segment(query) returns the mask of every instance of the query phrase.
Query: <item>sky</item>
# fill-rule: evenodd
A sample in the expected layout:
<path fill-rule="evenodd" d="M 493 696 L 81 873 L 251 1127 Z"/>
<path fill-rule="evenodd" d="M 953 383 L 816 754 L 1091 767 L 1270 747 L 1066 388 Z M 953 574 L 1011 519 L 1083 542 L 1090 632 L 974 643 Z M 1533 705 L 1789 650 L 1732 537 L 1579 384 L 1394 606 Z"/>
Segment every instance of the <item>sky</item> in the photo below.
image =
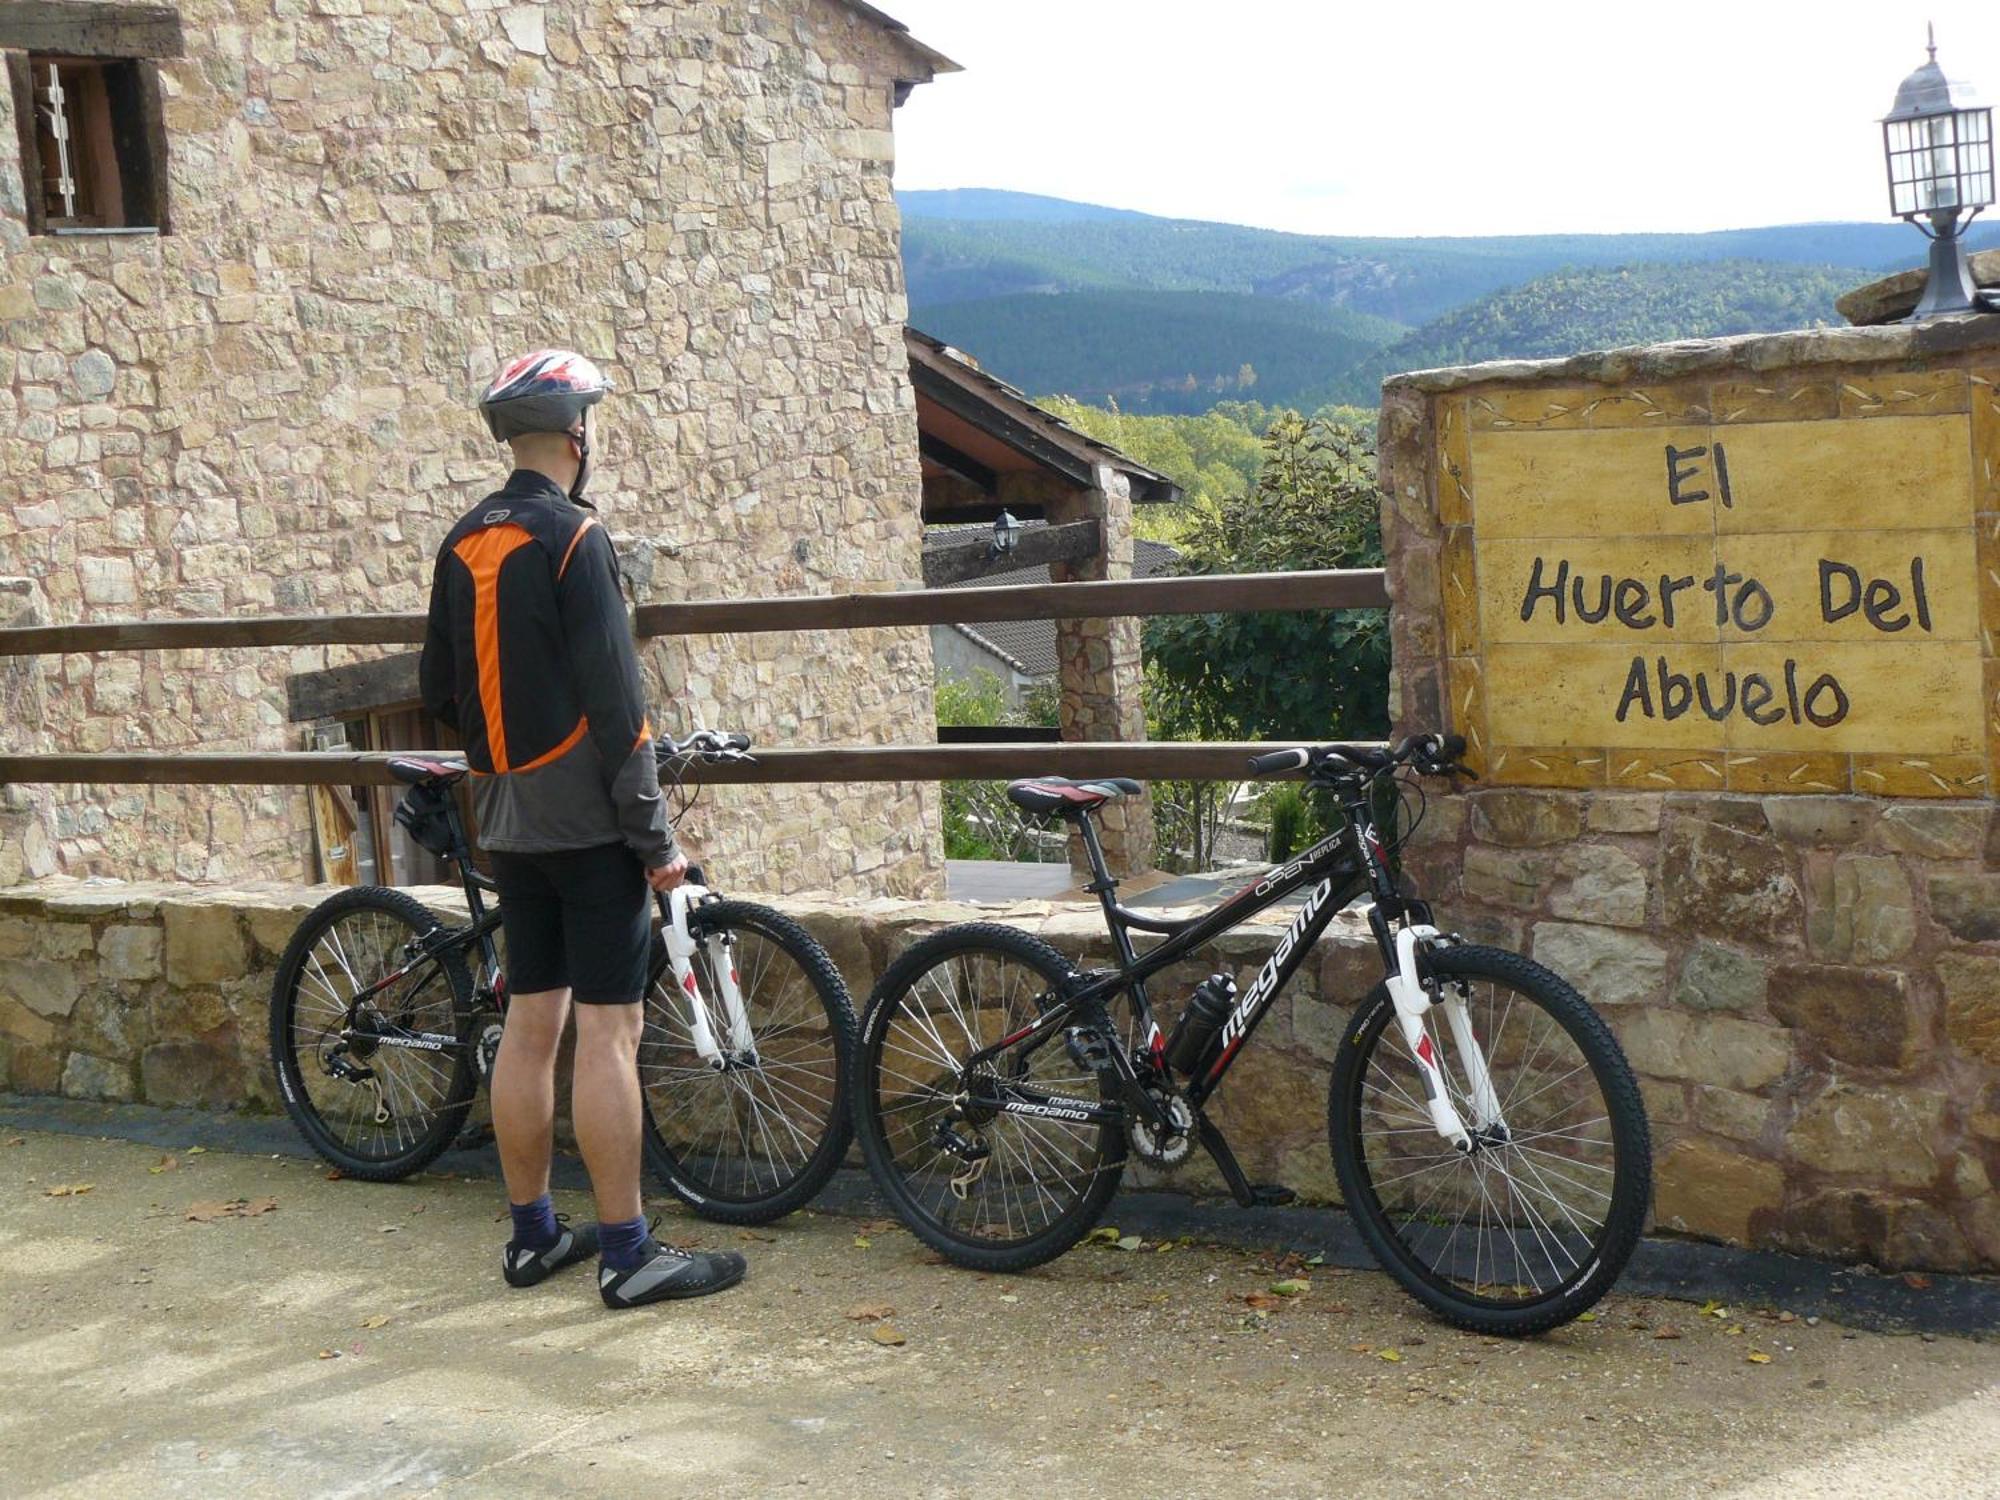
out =
<path fill-rule="evenodd" d="M 1991 0 L 1663 0 L 1650 6 L 1390 0 L 873 0 L 965 69 L 917 89 L 897 115 L 897 188 L 996 187 L 1179 216 L 1314 233 L 1408 235 L 1705 230 L 1781 223 L 1888 219 L 1880 125 L 1902 78 L 1924 61 L 1925 20 L 1936 22 L 1940 63 L 2000 104 L 2000 5 Z"/>

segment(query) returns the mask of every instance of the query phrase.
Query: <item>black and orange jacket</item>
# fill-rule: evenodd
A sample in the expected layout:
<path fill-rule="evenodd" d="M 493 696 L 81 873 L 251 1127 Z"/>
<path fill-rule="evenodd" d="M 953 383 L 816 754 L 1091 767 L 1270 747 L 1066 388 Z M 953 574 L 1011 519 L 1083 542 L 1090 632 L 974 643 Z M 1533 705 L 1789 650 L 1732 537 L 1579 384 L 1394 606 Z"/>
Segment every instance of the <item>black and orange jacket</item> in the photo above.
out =
<path fill-rule="evenodd" d="M 426 710 L 459 733 L 469 763 L 481 845 L 510 852 L 554 852 L 625 842 L 649 869 L 671 862 L 678 852 L 666 820 L 638 668 L 611 544 L 598 520 L 571 502 L 555 482 L 534 471 L 516 470 L 503 488 L 462 517 L 445 539 L 437 556 L 420 678 Z"/>

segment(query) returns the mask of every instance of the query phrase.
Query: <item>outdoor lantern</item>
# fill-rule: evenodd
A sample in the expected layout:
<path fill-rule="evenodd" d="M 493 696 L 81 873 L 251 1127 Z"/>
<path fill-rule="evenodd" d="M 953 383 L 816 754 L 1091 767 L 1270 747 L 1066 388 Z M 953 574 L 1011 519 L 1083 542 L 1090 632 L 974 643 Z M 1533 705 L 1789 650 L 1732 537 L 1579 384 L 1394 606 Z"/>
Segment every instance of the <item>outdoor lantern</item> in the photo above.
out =
<path fill-rule="evenodd" d="M 1916 225 L 1932 241 L 1928 282 L 1910 322 L 2000 305 L 1978 291 L 1968 265 L 1961 233 L 1964 226 L 1995 199 L 1992 110 L 1980 102 L 1972 85 L 1948 78 L 1937 62 L 1934 30 L 1929 35 L 1929 60 L 1906 78 L 1899 88 L 1891 112 L 1882 122 L 1893 213 Z"/>
<path fill-rule="evenodd" d="M 1007 510 L 1003 509 L 995 521 L 993 528 L 992 557 L 1003 557 L 1013 552 L 1022 529 L 1021 523 Z"/>

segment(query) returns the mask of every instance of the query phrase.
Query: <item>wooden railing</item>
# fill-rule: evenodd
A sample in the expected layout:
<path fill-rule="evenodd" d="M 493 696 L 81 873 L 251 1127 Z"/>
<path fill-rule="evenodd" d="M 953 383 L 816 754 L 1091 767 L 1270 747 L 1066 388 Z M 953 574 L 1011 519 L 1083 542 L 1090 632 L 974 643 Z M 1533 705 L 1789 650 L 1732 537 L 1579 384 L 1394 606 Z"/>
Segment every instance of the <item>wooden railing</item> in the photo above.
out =
<path fill-rule="evenodd" d="M 1389 606 L 1381 569 L 1124 580 L 643 605 L 634 615 L 640 637 L 894 627 L 992 621 L 1377 608 Z M 1050 773 L 1077 776 L 1126 775 L 1144 778 L 1232 778 L 1241 775 L 1246 757 L 1284 742 L 1178 743 L 1067 742 L 1033 745 L 759 747 L 754 765 L 693 767 L 689 780 L 765 783 L 936 781 Z M 162 620 L 0 628 L 0 658 L 47 654 L 315 645 L 417 645 L 424 639 L 425 618 L 417 613 L 343 616 Z M 355 752 L 119 752 L 84 754 L 0 754 L 0 783 L 350 785 L 391 782 L 387 754 Z"/>

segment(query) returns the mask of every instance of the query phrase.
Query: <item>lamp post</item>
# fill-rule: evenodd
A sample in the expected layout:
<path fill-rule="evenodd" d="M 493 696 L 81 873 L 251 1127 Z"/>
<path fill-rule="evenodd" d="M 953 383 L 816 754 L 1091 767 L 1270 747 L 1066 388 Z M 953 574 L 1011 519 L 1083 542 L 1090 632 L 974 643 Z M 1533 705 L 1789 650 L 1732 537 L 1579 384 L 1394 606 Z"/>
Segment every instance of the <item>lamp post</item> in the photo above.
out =
<path fill-rule="evenodd" d="M 1932 240 L 1928 282 L 1910 321 L 1999 307 L 2000 303 L 1979 292 L 1968 266 L 1962 228 L 1994 200 L 1994 146 L 1991 108 L 1983 105 L 1972 85 L 1949 78 L 1937 63 L 1934 29 L 1929 34 L 1929 60 L 1901 82 L 1891 112 L 1882 119 L 1892 212 L 1916 226 Z"/>

